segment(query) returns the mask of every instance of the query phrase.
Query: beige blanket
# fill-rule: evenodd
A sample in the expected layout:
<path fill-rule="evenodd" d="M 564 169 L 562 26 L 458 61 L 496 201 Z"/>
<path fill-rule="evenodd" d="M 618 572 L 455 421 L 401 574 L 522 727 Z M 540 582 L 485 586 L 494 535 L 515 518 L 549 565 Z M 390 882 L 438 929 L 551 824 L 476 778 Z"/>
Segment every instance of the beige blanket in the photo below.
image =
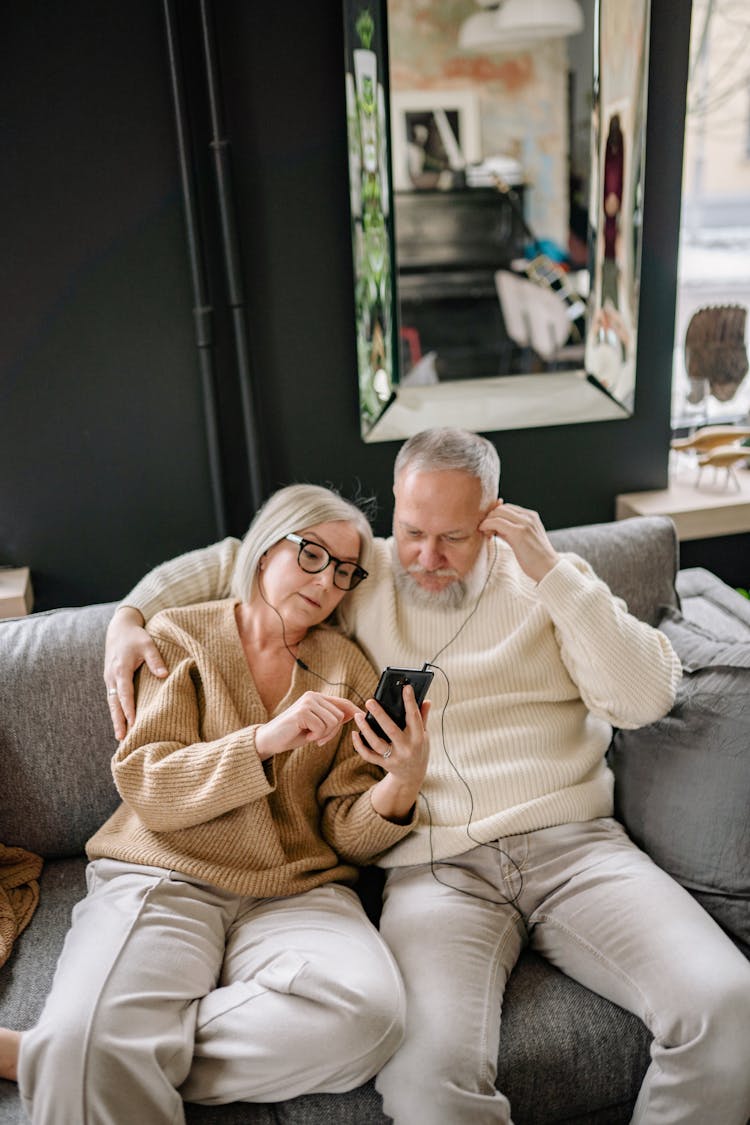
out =
<path fill-rule="evenodd" d="M 0 843 L 0 967 L 4 964 L 10 954 L 13 943 L 29 923 L 38 903 L 39 897 L 38 879 L 41 872 L 43 862 L 40 857 L 19 847 L 6 847 Z"/>

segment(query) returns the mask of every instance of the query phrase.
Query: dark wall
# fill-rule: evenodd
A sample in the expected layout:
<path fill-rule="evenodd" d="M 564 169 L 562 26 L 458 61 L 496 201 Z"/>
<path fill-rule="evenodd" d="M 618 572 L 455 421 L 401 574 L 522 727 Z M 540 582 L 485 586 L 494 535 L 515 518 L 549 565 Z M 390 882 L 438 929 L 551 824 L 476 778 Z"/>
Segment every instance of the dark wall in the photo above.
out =
<path fill-rule="evenodd" d="M 2 174 L 0 181 L 2 328 L 0 335 L 0 562 L 31 565 L 38 608 L 106 598 L 125 590 L 136 570 L 190 541 L 214 536 L 199 386 L 196 375 L 182 219 L 160 6 L 148 0 L 101 4 L 96 0 L 15 0 L 4 6 L 0 81 Z"/>
<path fill-rule="evenodd" d="M 0 178 L 0 265 L 4 327 L 0 337 L 0 562 L 31 565 L 38 608 L 119 597 L 153 562 L 217 537 L 194 324 L 162 7 L 158 0 L 11 0 L 5 6 L 0 57 L 1 150 L 6 175 Z M 280 5 L 215 0 L 216 31 L 236 204 L 264 489 L 304 478 L 380 495 L 379 531 L 388 525 L 394 443 L 365 445 L 359 437 L 348 210 L 341 9 L 338 0 L 288 0 Z M 492 434 L 504 461 L 502 495 L 540 510 L 549 527 L 612 518 L 615 494 L 666 484 L 671 361 L 689 5 L 679 0 L 660 0 L 653 7 L 641 317 L 636 414 L 627 421 Z M 194 0 L 179 0 L 179 16 L 212 319 L 223 489 L 228 531 L 241 534 L 253 511 L 219 235 L 198 7 Z"/>

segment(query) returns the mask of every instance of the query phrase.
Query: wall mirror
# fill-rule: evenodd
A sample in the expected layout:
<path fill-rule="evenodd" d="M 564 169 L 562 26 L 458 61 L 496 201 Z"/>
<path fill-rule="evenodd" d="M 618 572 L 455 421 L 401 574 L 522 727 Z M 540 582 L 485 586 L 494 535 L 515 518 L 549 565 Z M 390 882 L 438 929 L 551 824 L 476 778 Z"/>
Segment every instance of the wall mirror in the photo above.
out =
<path fill-rule="evenodd" d="M 398 440 L 429 426 L 450 424 L 485 432 L 629 417 L 634 402 L 648 60 L 649 0 L 391 0 L 344 0 L 346 96 L 361 432 L 365 441 Z"/>

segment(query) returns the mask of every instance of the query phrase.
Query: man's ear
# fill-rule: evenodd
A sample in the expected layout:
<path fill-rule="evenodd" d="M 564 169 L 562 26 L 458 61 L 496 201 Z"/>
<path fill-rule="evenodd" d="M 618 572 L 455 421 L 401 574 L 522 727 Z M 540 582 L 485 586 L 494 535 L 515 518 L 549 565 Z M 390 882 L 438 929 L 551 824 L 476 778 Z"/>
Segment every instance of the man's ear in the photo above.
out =
<path fill-rule="evenodd" d="M 477 530 L 479 530 L 484 522 L 501 501 L 499 497 L 492 501 L 490 505 L 482 509 L 480 515 L 480 519 L 477 526 Z M 494 532 L 488 531 L 484 531 L 480 533 L 487 539 L 492 539 L 494 536 Z"/>

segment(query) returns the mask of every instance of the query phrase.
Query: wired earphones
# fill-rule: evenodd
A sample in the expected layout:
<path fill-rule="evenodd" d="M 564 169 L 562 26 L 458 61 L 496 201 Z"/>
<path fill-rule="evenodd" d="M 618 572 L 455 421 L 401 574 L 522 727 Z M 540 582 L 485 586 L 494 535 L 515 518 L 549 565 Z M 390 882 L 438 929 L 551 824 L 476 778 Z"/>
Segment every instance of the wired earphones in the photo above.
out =
<path fill-rule="evenodd" d="M 292 659 L 299 668 L 331 687 L 336 688 L 346 688 L 356 696 L 363 708 L 365 708 L 365 701 L 359 692 L 351 685 L 343 681 L 332 682 L 313 669 L 294 653 L 287 641 L 285 623 L 281 614 L 275 605 L 268 601 L 263 590 L 260 572 L 258 578 L 258 590 L 262 600 L 277 616 L 281 625 L 282 643 Z"/>
<path fill-rule="evenodd" d="M 423 670 L 433 669 L 441 673 L 446 685 L 446 699 L 441 711 L 441 737 L 444 754 L 450 766 L 466 790 L 469 798 L 469 814 L 466 826 L 466 834 L 475 846 L 488 847 L 497 852 L 507 860 L 517 873 L 519 882 L 518 890 L 509 897 L 491 898 L 457 887 L 436 874 L 432 838 L 433 820 L 429 802 L 425 794 L 420 792 L 419 797 L 424 803 L 428 818 L 428 832 L 431 874 L 435 880 L 445 886 L 480 900 L 501 905 L 515 905 L 523 891 L 523 873 L 517 862 L 498 843 L 481 841 L 472 835 L 470 829 L 475 807 L 473 794 L 471 788 L 448 751 L 445 733 L 445 717 L 450 698 L 450 683 L 447 673 L 435 661 L 458 637 L 478 610 L 496 564 L 498 553 L 497 539 L 493 538 L 494 554 L 483 584 L 473 608 L 456 631 L 435 654 L 432 659 L 423 665 Z M 436 861 L 443 867 L 452 867 L 461 869 L 459 865 L 444 861 Z"/>

